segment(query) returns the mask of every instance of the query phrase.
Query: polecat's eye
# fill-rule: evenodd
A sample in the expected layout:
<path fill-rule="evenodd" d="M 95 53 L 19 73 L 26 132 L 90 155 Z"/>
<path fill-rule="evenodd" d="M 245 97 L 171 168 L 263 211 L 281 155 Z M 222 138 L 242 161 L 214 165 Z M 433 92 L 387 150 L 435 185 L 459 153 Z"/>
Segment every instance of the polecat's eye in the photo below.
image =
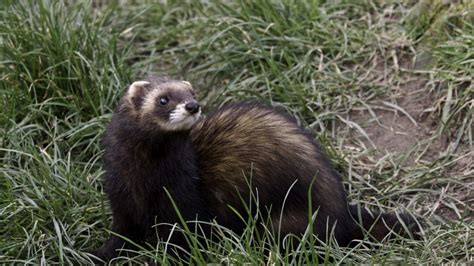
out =
<path fill-rule="evenodd" d="M 168 104 L 169 100 L 168 97 L 164 96 L 166 97 L 161 97 L 160 99 L 160 103 L 161 105 L 165 105 Z"/>

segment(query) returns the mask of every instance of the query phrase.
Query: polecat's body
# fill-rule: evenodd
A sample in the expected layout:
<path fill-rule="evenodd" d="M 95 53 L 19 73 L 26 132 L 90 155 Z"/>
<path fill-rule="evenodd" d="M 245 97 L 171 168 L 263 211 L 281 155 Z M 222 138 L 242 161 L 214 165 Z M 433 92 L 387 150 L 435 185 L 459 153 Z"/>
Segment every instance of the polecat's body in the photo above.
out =
<path fill-rule="evenodd" d="M 241 200 L 249 199 L 249 186 L 258 197 L 258 202 L 261 207 L 271 207 L 271 213 L 273 228 L 278 229 L 279 225 L 281 209 L 285 200 L 281 229 L 282 234 L 304 232 L 308 221 L 308 192 L 312 186 L 311 192 L 314 212 L 319 208 L 316 224 L 317 232 L 322 233 L 326 231 L 327 217 L 330 224 L 339 219 L 336 230 L 339 240 L 345 243 L 351 238 L 351 233 L 355 228 L 347 210 L 346 196 L 340 179 L 324 156 L 322 150 L 311 135 L 299 126 L 293 118 L 275 111 L 269 107 L 254 103 L 240 103 L 223 107 L 196 124 L 192 131 L 193 146 L 197 155 L 199 174 L 204 185 L 209 191 L 203 195 L 210 208 L 218 213 L 217 219 L 219 223 L 232 228 L 241 226 L 228 205 L 233 206 L 241 213 L 246 213 Z"/>
<path fill-rule="evenodd" d="M 242 214 L 247 214 L 242 202 L 249 198 L 250 188 L 256 197 L 262 213 L 266 216 L 266 210 L 271 207 L 270 219 L 272 228 L 281 235 L 304 233 L 308 224 L 310 210 L 317 213 L 312 231 L 324 241 L 329 235 L 334 226 L 334 235 L 339 245 L 346 246 L 351 240 L 364 238 L 363 231 L 355 220 L 358 220 L 375 239 L 382 240 L 390 231 L 384 223 L 399 233 L 402 228 L 395 215 L 389 214 L 369 213 L 366 209 L 353 205 L 348 205 L 347 198 L 341 179 L 331 164 L 326 158 L 322 149 L 312 134 L 299 126 L 294 118 L 270 107 L 255 103 L 239 103 L 225 106 L 196 123 L 191 132 L 192 142 L 195 151 L 199 175 L 205 191 L 202 195 L 205 203 L 220 224 L 238 231 L 242 229 L 243 224 L 228 206 L 231 206 Z M 402 218 L 409 224 L 412 220 L 402 214 Z"/>
<path fill-rule="evenodd" d="M 142 241 L 148 235 L 153 224 L 165 222 L 170 223 L 179 222 L 163 187 L 169 191 L 185 219 L 190 220 L 198 216 L 199 220 L 215 218 L 222 225 L 240 232 L 244 225 L 231 208 L 245 216 L 244 200 L 249 198 L 250 191 L 257 195 L 259 207 L 263 214 L 270 209 L 272 227 L 283 235 L 303 233 L 308 223 L 310 210 L 317 213 L 313 231 L 324 241 L 334 226 L 334 236 L 340 245 L 347 245 L 351 240 L 363 238 L 363 231 L 354 220 L 359 217 L 366 229 L 371 228 L 371 234 L 377 239 L 382 240 L 389 231 L 384 222 L 392 229 L 401 230 L 395 215 L 383 214 L 378 222 L 372 227 L 378 215 L 373 217 L 365 210 L 349 205 L 340 179 L 311 134 L 299 127 L 293 118 L 260 104 L 248 103 L 229 105 L 218 110 L 196 123 L 189 136 L 190 125 L 194 124 L 198 115 L 194 115 L 173 125 L 167 122 L 172 116 L 160 118 L 158 123 L 152 122 L 164 113 L 157 110 L 160 91 L 166 91 L 171 101 L 186 102 L 191 97 L 183 89 L 188 82 L 161 80 L 151 80 L 153 90 L 147 90 L 137 82 L 128 91 L 106 132 L 104 139 L 105 149 L 106 189 L 113 212 L 113 231 L 135 241 Z M 111 258 L 124 242 L 113 236 L 96 254 L 103 258 Z M 158 231 L 160 235 L 168 232 Z"/>

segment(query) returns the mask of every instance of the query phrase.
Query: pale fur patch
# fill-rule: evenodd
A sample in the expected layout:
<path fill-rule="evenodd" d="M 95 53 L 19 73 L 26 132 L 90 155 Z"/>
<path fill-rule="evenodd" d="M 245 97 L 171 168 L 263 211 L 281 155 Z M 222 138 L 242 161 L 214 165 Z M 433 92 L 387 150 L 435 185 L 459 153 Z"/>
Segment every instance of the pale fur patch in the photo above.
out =
<path fill-rule="evenodd" d="M 149 113 L 152 113 L 155 108 L 155 105 L 156 99 L 160 93 L 160 90 L 151 90 L 146 96 L 143 103 L 142 108 L 142 112 L 141 110 L 142 115 Z"/>
<path fill-rule="evenodd" d="M 199 112 L 194 114 L 190 114 L 185 108 L 186 102 L 184 103 L 178 104 L 175 109 L 171 112 L 169 119 L 170 120 L 165 123 L 160 123 L 160 126 L 164 128 L 166 130 L 172 131 L 177 130 L 186 130 L 190 129 L 199 118 L 201 114 L 201 110 L 199 110 Z"/>
<path fill-rule="evenodd" d="M 183 80 L 182 82 L 186 84 L 191 87 L 192 87 L 192 84 L 190 82 L 186 81 Z"/>

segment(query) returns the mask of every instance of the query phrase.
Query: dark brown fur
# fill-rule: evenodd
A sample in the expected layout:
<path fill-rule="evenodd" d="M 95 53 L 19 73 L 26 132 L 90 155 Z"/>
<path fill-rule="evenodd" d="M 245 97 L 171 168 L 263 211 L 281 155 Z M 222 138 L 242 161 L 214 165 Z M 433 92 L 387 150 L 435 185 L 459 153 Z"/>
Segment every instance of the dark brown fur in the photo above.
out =
<path fill-rule="evenodd" d="M 378 240 L 382 240 L 391 230 L 402 231 L 398 219 L 392 214 L 371 213 L 354 205 L 349 205 L 340 177 L 326 158 L 321 148 L 312 135 L 298 125 L 294 118 L 263 105 L 255 103 L 244 103 L 228 105 L 216 111 L 195 124 L 190 135 L 188 130 L 167 131 L 153 123 L 154 116 L 165 117 L 166 112 L 148 109 L 145 115 L 140 110 L 148 91 L 135 89 L 133 97 L 125 96 L 106 131 L 104 138 L 105 151 L 105 185 L 113 214 L 113 231 L 139 243 L 149 239 L 155 233 L 151 227 L 156 223 L 180 223 L 163 188 L 169 191 L 186 220 L 191 220 L 198 216 L 200 220 L 216 219 L 220 224 L 239 232 L 244 229 L 244 224 L 229 207 L 235 208 L 242 215 L 246 215 L 243 199 L 249 199 L 251 191 L 257 191 L 260 210 L 264 213 L 271 208 L 270 219 L 272 227 L 283 236 L 288 233 L 301 234 L 307 227 L 310 208 L 317 213 L 313 231 L 323 242 L 329 233 L 328 229 L 334 228 L 334 236 L 340 245 L 349 245 L 352 240 L 364 238 L 364 233 L 357 221 Z M 93 254 L 107 260 L 117 255 L 116 251 L 125 243 L 118 237 L 112 235 L 108 242 Z M 163 239 L 169 235 L 168 228 L 159 228 L 158 233 Z M 412 224 L 411 218 L 402 216 L 406 224 Z M 190 97 L 185 94 L 175 94 L 172 98 Z M 168 80 L 154 80 L 157 85 Z M 185 244 L 177 238 L 175 243 Z"/>
<path fill-rule="evenodd" d="M 105 191 L 108 196 L 113 215 L 112 234 L 107 242 L 99 249 L 91 253 L 105 261 L 113 258 L 118 254 L 117 250 L 123 247 L 132 248 L 122 237 L 127 238 L 138 244 L 142 244 L 146 240 L 156 239 L 156 230 L 160 238 L 167 240 L 171 226 L 160 226 L 152 228 L 155 224 L 164 223 L 173 224 L 180 221 L 165 190 L 169 192 L 185 220 L 202 219 L 208 219 L 201 197 L 200 184 L 194 154 L 189 136 L 189 129 L 185 130 L 180 129 L 171 131 L 162 127 L 170 117 L 170 112 L 183 100 L 194 101 L 194 94 L 191 89 L 177 81 L 170 81 L 166 79 L 150 79 L 150 85 L 131 86 L 128 92 L 123 98 L 108 127 L 103 138 L 103 144 L 105 148 L 104 163 L 105 173 Z M 169 103 L 163 107 L 158 102 L 153 103 L 154 108 L 143 113 L 142 109 L 146 105 L 144 100 L 151 93 L 157 94 L 157 102 L 162 95 L 169 97 Z M 184 245 L 184 241 L 180 238 L 178 234 L 174 234 L 173 243 Z"/>
<path fill-rule="evenodd" d="M 256 103 L 240 103 L 226 106 L 216 111 L 195 125 L 191 133 L 193 146 L 197 156 L 197 163 L 203 186 L 208 191 L 202 195 L 210 210 L 214 210 L 219 223 L 238 231 L 242 229 L 242 224 L 228 207 L 228 204 L 245 214 L 242 199 L 249 199 L 249 182 L 254 193 L 258 190 L 258 201 L 263 211 L 271 206 L 271 219 L 273 228 L 280 231 L 283 236 L 289 233 L 297 234 L 305 231 L 309 218 L 309 202 L 313 212 L 317 210 L 317 217 L 314 223 L 314 231 L 322 240 L 326 239 L 328 229 L 335 225 L 334 235 L 339 244 L 345 246 L 355 239 L 362 239 L 365 235 L 356 221 L 360 221 L 365 230 L 370 230 L 372 237 L 380 241 L 393 229 L 398 232 L 404 230 L 394 214 L 382 214 L 368 211 L 355 205 L 349 205 L 340 177 L 326 158 L 322 149 L 309 132 L 299 126 L 294 118 L 272 108 Z M 412 224 L 412 218 L 401 215 L 407 224 Z M 281 208 L 287 194 L 286 200 L 280 225 Z M 307 197 L 311 186 L 311 200 Z"/>

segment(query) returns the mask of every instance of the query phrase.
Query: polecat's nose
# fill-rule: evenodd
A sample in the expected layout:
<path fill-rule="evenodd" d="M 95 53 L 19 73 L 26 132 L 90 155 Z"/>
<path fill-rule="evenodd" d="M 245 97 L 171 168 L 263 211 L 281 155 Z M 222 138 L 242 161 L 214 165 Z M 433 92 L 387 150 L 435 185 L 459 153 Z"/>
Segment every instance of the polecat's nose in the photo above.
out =
<path fill-rule="evenodd" d="M 190 114 L 194 114 L 198 112 L 200 107 L 199 103 L 196 101 L 192 101 L 187 103 L 186 102 L 185 108 Z"/>

